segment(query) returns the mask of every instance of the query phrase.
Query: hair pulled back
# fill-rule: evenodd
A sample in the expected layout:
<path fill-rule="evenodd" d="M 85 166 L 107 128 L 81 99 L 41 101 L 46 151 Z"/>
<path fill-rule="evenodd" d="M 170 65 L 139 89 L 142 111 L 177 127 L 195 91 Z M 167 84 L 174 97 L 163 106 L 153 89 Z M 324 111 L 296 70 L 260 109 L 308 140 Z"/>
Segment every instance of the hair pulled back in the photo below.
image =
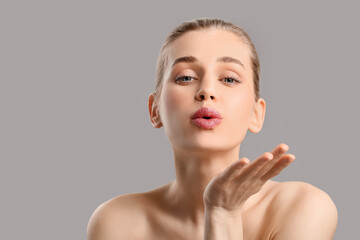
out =
<path fill-rule="evenodd" d="M 251 66 L 253 73 L 254 90 L 255 96 L 255 101 L 257 101 L 260 96 L 259 77 L 260 79 L 260 64 L 258 56 L 255 47 L 247 33 L 241 28 L 232 23 L 223 20 L 212 18 L 214 19 L 206 18 L 201 18 L 188 21 L 184 22 L 172 30 L 166 38 L 164 43 L 160 51 L 157 64 L 156 73 L 156 82 L 154 94 L 155 96 L 155 102 L 159 104 L 159 99 L 163 84 L 165 71 L 169 63 L 167 49 L 173 42 L 184 34 L 190 31 L 203 30 L 208 30 L 213 28 L 218 29 L 225 30 L 231 32 L 235 34 L 248 46 L 250 54 Z"/>

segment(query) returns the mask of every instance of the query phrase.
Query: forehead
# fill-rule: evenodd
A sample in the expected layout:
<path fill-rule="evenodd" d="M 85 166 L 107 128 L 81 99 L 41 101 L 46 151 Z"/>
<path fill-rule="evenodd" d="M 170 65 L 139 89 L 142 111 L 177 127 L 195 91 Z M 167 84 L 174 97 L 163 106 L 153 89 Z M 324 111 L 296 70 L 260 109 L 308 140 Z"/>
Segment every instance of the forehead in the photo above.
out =
<path fill-rule="evenodd" d="M 185 56 L 195 56 L 201 63 L 208 64 L 215 63 L 218 58 L 225 56 L 240 60 L 246 69 L 250 69 L 250 52 L 248 47 L 240 38 L 240 37 L 233 33 L 228 31 L 217 29 L 212 29 L 210 30 L 203 30 L 191 31 L 186 33 L 174 41 L 168 48 L 168 55 L 170 66 L 173 64 L 176 59 Z"/>

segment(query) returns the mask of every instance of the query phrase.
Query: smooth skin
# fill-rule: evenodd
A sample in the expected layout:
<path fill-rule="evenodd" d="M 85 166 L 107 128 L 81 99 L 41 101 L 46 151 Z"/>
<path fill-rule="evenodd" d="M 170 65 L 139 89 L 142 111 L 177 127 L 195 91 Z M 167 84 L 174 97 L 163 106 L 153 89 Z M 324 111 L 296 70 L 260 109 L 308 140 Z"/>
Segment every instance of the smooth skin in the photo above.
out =
<path fill-rule="evenodd" d="M 155 102 L 154 94 L 150 93 L 148 105 L 151 123 L 156 128 L 163 127 L 173 149 L 176 174 L 175 180 L 156 189 L 142 193 L 125 194 L 106 201 L 95 210 L 88 224 L 88 240 L 137 239 L 200 239 L 204 240 L 227 239 L 263 239 L 286 240 L 309 239 L 324 240 L 332 239 L 337 225 L 337 210 L 331 198 L 323 191 L 307 183 L 299 182 L 273 182 L 271 178 L 281 173 L 296 157 L 288 152 L 289 146 L 284 143 L 278 144 L 271 152 L 265 152 L 251 162 L 246 158 L 238 159 L 241 144 L 248 130 L 257 134 L 262 128 L 265 116 L 266 104 L 264 99 L 260 98 L 255 102 L 252 70 L 248 47 L 235 35 L 223 30 L 214 29 L 204 31 L 192 31 L 185 34 L 175 41 L 168 50 L 169 65 L 165 72 L 164 81 L 159 102 Z M 216 108 L 224 118 L 221 124 L 210 130 L 205 130 L 191 123 L 190 119 L 193 113 L 203 106 Z M 229 56 L 241 61 L 242 65 L 226 62 L 217 62 L 218 57 Z M 176 59 L 190 55 L 196 58 L 197 62 L 191 61 L 181 62 L 172 66 Z"/>
<path fill-rule="evenodd" d="M 251 196 L 259 191 L 265 183 L 267 181 L 271 178 L 277 175 L 293 161 L 295 160 L 295 156 L 292 154 L 283 154 L 287 151 L 288 146 L 284 144 L 280 144 L 274 151 L 274 154 L 266 152 L 250 164 L 248 158 L 243 158 L 240 160 L 235 162 L 219 176 L 213 178 L 207 186 L 204 192 L 204 202 L 206 207 L 209 208 L 221 209 L 225 212 L 236 214 L 239 210 L 241 210 L 246 200 Z"/>

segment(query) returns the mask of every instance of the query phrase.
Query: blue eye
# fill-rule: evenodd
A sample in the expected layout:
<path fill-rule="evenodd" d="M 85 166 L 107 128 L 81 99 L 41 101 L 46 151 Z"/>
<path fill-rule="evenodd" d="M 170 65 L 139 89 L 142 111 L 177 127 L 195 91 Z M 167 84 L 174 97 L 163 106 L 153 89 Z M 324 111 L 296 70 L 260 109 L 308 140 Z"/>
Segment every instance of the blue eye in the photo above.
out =
<path fill-rule="evenodd" d="M 179 76 L 175 78 L 175 81 L 176 83 L 180 81 L 181 82 L 191 82 L 191 79 L 195 78 L 190 76 L 185 75 L 183 76 Z M 224 82 L 229 84 L 232 85 L 240 84 L 241 82 L 240 80 L 235 77 L 226 77 L 222 79 L 228 79 L 232 80 L 230 82 L 225 80 Z"/>
<path fill-rule="evenodd" d="M 176 77 L 175 82 L 178 82 L 180 80 L 185 80 L 185 79 L 189 80 L 190 77 L 190 79 L 194 77 L 183 75 L 185 76 L 182 76 Z M 181 81 L 184 82 L 190 82 L 188 81 Z"/>
<path fill-rule="evenodd" d="M 223 79 L 228 79 L 232 80 L 232 82 L 228 82 L 226 83 L 231 83 L 231 84 L 235 82 L 237 83 L 235 84 L 238 84 L 242 82 L 236 78 L 230 77 L 226 77 Z"/>

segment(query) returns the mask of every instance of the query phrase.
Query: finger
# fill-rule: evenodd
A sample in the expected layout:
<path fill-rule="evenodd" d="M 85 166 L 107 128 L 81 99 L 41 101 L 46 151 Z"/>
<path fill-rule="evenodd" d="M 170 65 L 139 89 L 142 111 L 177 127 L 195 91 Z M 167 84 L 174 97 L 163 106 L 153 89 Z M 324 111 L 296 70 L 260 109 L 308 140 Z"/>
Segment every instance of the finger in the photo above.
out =
<path fill-rule="evenodd" d="M 287 154 L 281 158 L 266 174 L 261 177 L 262 181 L 266 181 L 271 178 L 280 174 L 281 171 L 285 168 L 291 163 L 295 160 L 295 156 L 292 154 Z"/>
<path fill-rule="evenodd" d="M 270 152 L 266 152 L 243 169 L 243 173 L 241 175 L 242 178 L 246 178 L 247 177 L 256 175 L 257 172 L 265 166 L 269 164 L 273 159 L 273 154 L 269 153 Z"/>
<path fill-rule="evenodd" d="M 249 164 L 249 162 L 250 162 L 248 158 L 244 157 L 245 158 L 240 158 L 242 159 L 238 160 L 232 164 L 229 168 L 230 171 L 242 169 L 245 165 Z"/>
<path fill-rule="evenodd" d="M 266 152 L 257 159 L 245 166 L 239 171 L 235 171 L 230 180 L 233 181 L 239 182 L 243 182 L 251 178 L 255 175 L 256 175 L 257 171 L 260 169 L 270 161 L 272 161 L 273 157 L 274 156 L 270 153 Z"/>
<path fill-rule="evenodd" d="M 232 164 L 225 170 L 221 176 L 222 179 L 225 180 L 231 179 L 233 176 L 234 175 L 238 174 L 238 172 L 240 172 L 242 168 L 249 164 L 249 159 L 244 157 L 245 158 L 241 158 L 243 159 L 238 160 Z"/>
<path fill-rule="evenodd" d="M 280 159 L 282 155 L 286 153 L 288 150 L 289 152 L 289 146 L 287 144 L 281 143 L 272 150 L 272 154 L 274 155 L 274 159 Z"/>
<path fill-rule="evenodd" d="M 257 170 L 256 176 L 259 177 L 260 177 L 267 173 L 278 161 L 289 149 L 288 145 L 281 143 L 272 150 L 272 153 L 274 157 L 273 161 L 269 162 L 269 164 L 267 164 L 258 171 Z"/>
<path fill-rule="evenodd" d="M 283 143 L 280 144 L 273 149 L 274 152 L 279 152 L 279 153 L 283 152 L 283 153 L 288 151 L 289 150 L 289 146 L 287 144 Z"/>

